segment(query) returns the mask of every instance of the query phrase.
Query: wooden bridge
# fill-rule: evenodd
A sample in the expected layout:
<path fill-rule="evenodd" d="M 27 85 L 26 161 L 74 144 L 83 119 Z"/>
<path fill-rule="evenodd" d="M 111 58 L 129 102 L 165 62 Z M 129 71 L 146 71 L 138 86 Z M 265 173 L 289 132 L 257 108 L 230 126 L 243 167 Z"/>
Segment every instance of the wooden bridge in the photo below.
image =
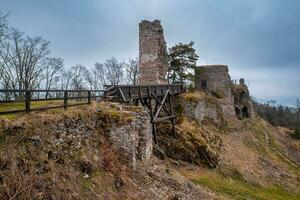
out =
<path fill-rule="evenodd" d="M 171 120 L 174 137 L 176 137 L 175 124 L 175 119 L 176 117 L 173 112 L 172 102 L 172 98 L 177 95 L 186 92 L 186 85 L 173 84 L 171 85 L 105 85 L 105 90 L 0 90 L 0 115 L 3 115 L 41 110 L 61 108 L 66 109 L 71 106 L 77 106 L 91 103 L 91 101 L 96 99 L 100 100 L 113 101 L 135 105 L 141 105 L 146 108 L 149 112 L 151 119 L 153 134 L 155 143 L 157 143 L 156 123 L 166 120 Z M 58 101 L 63 100 L 63 105 L 32 107 L 31 103 L 38 102 L 45 102 Z M 19 105 L 11 110 L 1 110 L 1 106 L 4 107 L 10 104 L 15 104 L 18 103 L 23 103 L 24 107 L 20 109 Z M 75 103 L 70 104 L 70 100 L 76 100 Z M 46 93 L 50 95 L 40 95 Z"/>
<path fill-rule="evenodd" d="M 134 105 L 138 105 L 139 103 L 144 107 L 146 107 L 150 114 L 151 120 L 154 140 L 157 145 L 157 138 L 156 123 L 166 120 L 170 120 L 172 124 L 172 130 L 174 137 L 176 137 L 175 122 L 176 117 L 173 112 L 172 101 L 173 97 L 182 93 L 186 92 L 186 85 L 115 85 L 117 86 L 106 85 L 106 90 L 104 94 L 106 100 L 116 101 L 129 103 Z"/>

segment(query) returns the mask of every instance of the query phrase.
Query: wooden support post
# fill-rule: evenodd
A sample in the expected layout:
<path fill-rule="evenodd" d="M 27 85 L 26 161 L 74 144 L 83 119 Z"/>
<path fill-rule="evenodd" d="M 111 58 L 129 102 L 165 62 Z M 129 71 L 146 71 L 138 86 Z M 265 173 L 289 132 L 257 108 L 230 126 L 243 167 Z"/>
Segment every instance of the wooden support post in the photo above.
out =
<path fill-rule="evenodd" d="M 68 102 L 68 92 L 66 91 L 64 91 L 64 109 L 67 110 Z"/>
<path fill-rule="evenodd" d="M 124 102 L 127 102 L 127 99 L 125 97 L 123 92 L 121 88 L 119 87 L 118 89 L 122 98 Z"/>
<path fill-rule="evenodd" d="M 169 89 L 168 89 L 165 94 L 161 102 L 160 106 L 159 106 L 157 111 L 156 112 L 154 116 L 154 120 L 156 120 L 161 110 L 163 105 L 165 102 L 165 101 L 169 94 Z"/>
<path fill-rule="evenodd" d="M 147 87 L 148 103 L 147 103 L 150 113 L 151 120 L 152 126 L 152 131 L 154 142 L 157 145 L 158 144 L 157 133 L 156 129 L 156 125 L 153 121 L 153 111 L 151 99 L 151 90 L 150 86 Z"/>
<path fill-rule="evenodd" d="M 155 144 L 157 145 L 158 143 L 157 134 L 156 127 L 155 123 L 152 123 L 152 130 Z"/>
<path fill-rule="evenodd" d="M 133 88 L 129 87 L 129 104 L 132 105 L 132 89 Z"/>
<path fill-rule="evenodd" d="M 156 101 L 157 102 L 161 105 L 163 105 L 163 107 L 162 107 L 165 111 L 166 112 L 170 115 L 171 115 L 170 111 L 167 109 L 165 104 L 162 104 L 158 98 L 159 97 L 156 97 L 153 93 L 152 96 Z"/>
<path fill-rule="evenodd" d="M 171 118 L 170 121 L 171 119 L 172 127 L 173 135 L 176 139 L 177 137 L 177 135 L 175 125 L 175 118 Z M 171 96 L 170 95 L 168 99 L 169 101 L 169 107 L 171 114 L 172 115 L 173 115 L 173 111 L 172 104 Z"/>
<path fill-rule="evenodd" d="M 88 104 L 91 104 L 91 91 L 88 91 Z"/>
<path fill-rule="evenodd" d="M 30 91 L 26 91 L 25 96 L 25 110 L 28 114 L 30 111 L 30 107 L 31 93 Z"/>

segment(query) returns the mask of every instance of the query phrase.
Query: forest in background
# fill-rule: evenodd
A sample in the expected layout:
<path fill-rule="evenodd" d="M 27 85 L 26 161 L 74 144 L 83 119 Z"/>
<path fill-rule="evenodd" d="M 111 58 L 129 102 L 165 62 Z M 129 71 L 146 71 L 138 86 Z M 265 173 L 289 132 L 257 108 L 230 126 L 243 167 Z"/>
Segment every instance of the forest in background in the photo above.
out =
<path fill-rule="evenodd" d="M 255 108 L 258 114 L 264 119 L 270 123 L 275 126 L 281 126 L 290 128 L 295 130 L 291 136 L 297 139 L 300 139 L 300 99 L 296 99 L 294 107 L 289 107 L 281 105 L 277 105 L 275 100 L 270 100 L 265 103 L 261 103 L 255 102 Z"/>

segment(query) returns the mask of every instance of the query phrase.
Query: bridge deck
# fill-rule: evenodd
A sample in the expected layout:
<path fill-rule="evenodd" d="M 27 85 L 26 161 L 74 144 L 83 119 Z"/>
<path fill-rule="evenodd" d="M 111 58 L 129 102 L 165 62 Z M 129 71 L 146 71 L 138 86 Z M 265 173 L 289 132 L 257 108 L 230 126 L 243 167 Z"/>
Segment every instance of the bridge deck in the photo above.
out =
<path fill-rule="evenodd" d="M 113 85 L 115 86 L 109 85 L 105 85 L 106 89 L 106 91 L 104 95 L 107 100 L 113 100 L 126 102 L 130 100 L 145 98 L 150 97 L 154 94 L 157 98 L 158 97 L 165 95 L 166 91 L 168 91 L 169 89 L 168 95 L 174 96 L 182 93 L 186 92 L 186 85 L 173 84 L 171 85 Z"/>
<path fill-rule="evenodd" d="M 175 122 L 176 117 L 173 113 L 172 102 L 172 97 L 182 93 L 186 92 L 186 85 L 177 85 L 172 85 L 113 85 L 106 85 L 106 90 L 103 97 L 107 100 L 132 103 L 135 105 L 141 104 L 143 106 L 148 108 L 151 119 L 153 135 L 155 143 L 157 144 L 156 123 L 167 120 L 170 120 L 172 124 L 172 128 L 173 136 L 176 137 Z"/>

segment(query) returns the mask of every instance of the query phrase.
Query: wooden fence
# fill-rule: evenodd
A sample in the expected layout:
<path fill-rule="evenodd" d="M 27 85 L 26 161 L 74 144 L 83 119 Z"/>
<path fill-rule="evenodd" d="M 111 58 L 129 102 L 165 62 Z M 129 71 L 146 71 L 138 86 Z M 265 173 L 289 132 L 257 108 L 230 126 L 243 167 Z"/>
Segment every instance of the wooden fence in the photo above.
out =
<path fill-rule="evenodd" d="M 3 111 L 0 111 L 0 115 L 10 114 L 17 113 L 34 111 L 39 110 L 53 109 L 58 108 L 62 108 L 66 109 L 71 106 L 77 106 L 81 105 L 90 104 L 92 100 L 94 100 L 98 98 L 102 100 L 105 90 L 0 90 L 0 109 L 2 104 L 8 107 L 10 104 L 13 109 Z M 45 101 L 50 102 L 56 101 L 60 101 L 59 100 L 63 101 L 63 105 L 47 106 L 39 107 L 35 108 L 31 108 L 31 102 Z M 15 109 L 13 108 L 15 103 L 24 103 L 24 109 Z M 77 102 L 69 105 L 68 103 L 69 100 L 74 100 Z M 47 95 L 40 95 L 43 93 L 47 93 Z"/>

